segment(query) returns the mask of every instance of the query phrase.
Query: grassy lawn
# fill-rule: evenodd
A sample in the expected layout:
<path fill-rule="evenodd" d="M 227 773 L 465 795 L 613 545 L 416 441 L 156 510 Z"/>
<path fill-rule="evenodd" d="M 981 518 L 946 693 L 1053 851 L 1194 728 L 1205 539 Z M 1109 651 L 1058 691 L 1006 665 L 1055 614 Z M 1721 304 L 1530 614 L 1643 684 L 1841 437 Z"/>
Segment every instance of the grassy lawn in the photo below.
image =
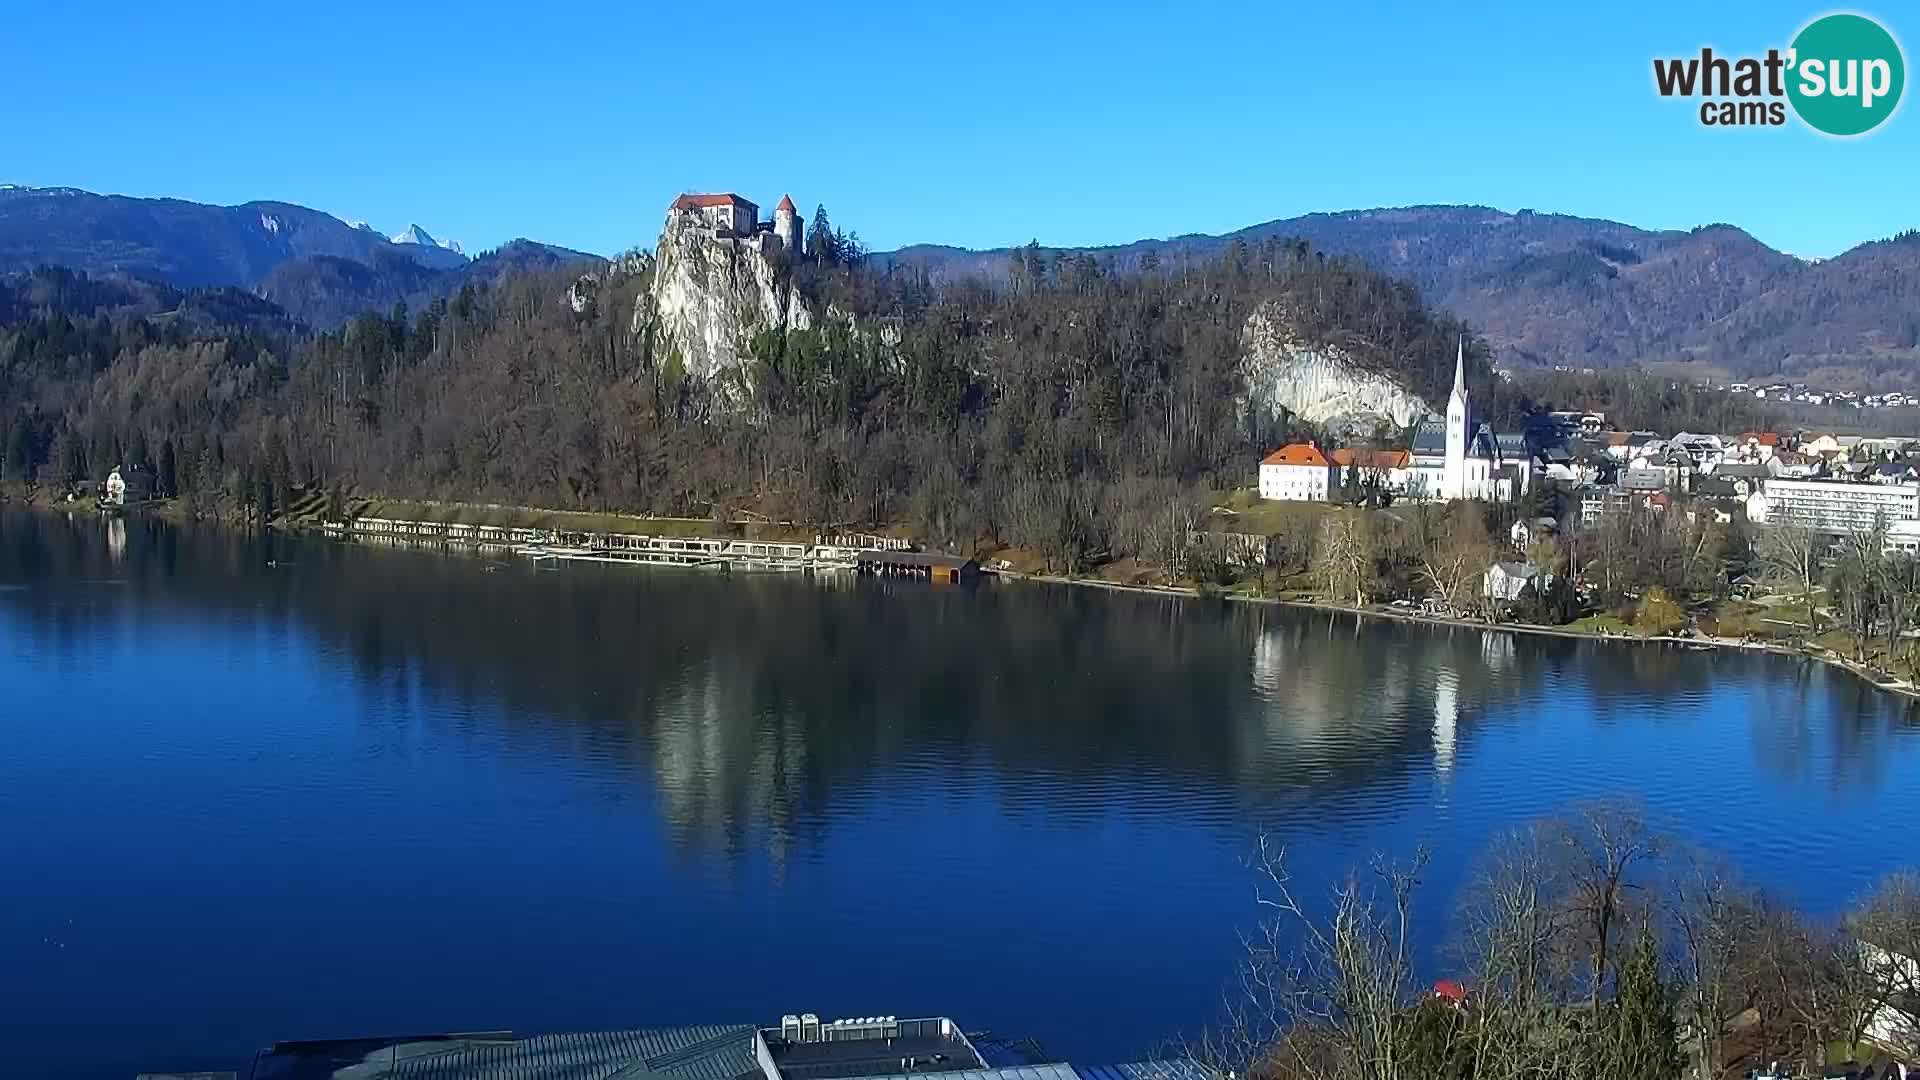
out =
<path fill-rule="evenodd" d="M 1223 498 L 1216 499 L 1214 505 L 1228 508 L 1233 514 L 1215 514 L 1212 518 L 1229 532 L 1269 535 L 1285 532 L 1301 523 L 1313 524 L 1322 520 L 1329 514 L 1338 512 L 1340 508 L 1329 503 L 1260 500 L 1255 489 L 1240 489 Z"/>
<path fill-rule="evenodd" d="M 1614 614 L 1602 612 L 1585 616 L 1568 624 L 1566 629 L 1585 633 L 1615 635 L 1637 634 L 1632 626 Z"/>
<path fill-rule="evenodd" d="M 1726 600 L 1716 604 L 1698 620 L 1702 631 L 1716 636 L 1738 638 L 1751 637 L 1757 640 L 1777 643 L 1804 637 L 1806 626 L 1803 608 L 1761 604 L 1743 600 Z"/>

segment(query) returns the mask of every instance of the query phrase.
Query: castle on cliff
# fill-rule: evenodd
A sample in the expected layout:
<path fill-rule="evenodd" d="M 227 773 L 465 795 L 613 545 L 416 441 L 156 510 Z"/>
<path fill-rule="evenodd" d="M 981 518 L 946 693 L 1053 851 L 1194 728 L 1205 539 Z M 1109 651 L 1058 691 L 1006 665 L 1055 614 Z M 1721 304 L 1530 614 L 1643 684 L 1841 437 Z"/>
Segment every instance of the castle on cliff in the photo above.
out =
<path fill-rule="evenodd" d="M 765 253 L 770 249 L 781 250 L 794 259 L 802 255 L 802 229 L 795 205 L 789 196 L 784 195 L 776 208 L 772 222 L 761 222 L 756 204 L 734 193 L 686 193 L 677 197 L 671 205 L 669 213 L 695 215 L 716 239 L 734 239 L 754 242 Z"/>

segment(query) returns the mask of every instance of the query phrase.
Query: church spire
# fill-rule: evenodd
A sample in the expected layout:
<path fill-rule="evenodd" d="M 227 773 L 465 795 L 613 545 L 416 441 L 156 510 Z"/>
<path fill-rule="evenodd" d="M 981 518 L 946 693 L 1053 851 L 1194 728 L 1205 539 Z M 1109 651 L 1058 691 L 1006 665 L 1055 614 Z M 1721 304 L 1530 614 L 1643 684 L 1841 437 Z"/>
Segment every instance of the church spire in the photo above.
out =
<path fill-rule="evenodd" d="M 1464 338 L 1458 338 L 1457 346 L 1456 370 L 1453 391 L 1454 396 L 1464 396 L 1466 392 L 1464 381 Z"/>

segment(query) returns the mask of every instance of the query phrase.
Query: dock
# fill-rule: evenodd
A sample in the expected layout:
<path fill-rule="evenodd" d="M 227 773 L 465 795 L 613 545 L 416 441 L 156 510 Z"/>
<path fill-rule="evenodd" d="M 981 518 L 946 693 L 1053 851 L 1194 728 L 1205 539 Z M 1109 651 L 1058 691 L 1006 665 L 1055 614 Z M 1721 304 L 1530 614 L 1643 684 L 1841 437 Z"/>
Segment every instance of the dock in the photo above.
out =
<path fill-rule="evenodd" d="M 454 546 L 519 556 L 538 562 L 583 562 L 782 572 L 850 571 L 879 576 L 905 576 L 951 584 L 980 573 L 975 560 L 911 552 L 906 540 L 867 534 L 816 536 L 812 542 L 652 535 L 572 530 L 555 530 L 364 517 L 322 524 L 323 532 L 332 537 L 408 546 Z"/>

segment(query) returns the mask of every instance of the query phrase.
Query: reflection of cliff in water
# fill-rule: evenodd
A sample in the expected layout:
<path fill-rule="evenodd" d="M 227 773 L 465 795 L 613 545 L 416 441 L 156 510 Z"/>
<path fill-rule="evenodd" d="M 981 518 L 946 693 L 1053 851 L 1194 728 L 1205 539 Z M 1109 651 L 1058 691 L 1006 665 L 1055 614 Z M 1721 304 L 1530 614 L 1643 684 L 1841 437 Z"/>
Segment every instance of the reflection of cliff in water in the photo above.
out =
<path fill-rule="evenodd" d="M 127 522 L 123 563 L 96 520 L 0 515 L 0 571 L 40 581 L 120 578 L 147 608 L 310 637 L 351 664 L 375 702 L 406 709 L 419 686 L 499 724 L 485 735 L 600 761 L 614 774 L 645 773 L 678 840 L 699 847 L 765 847 L 778 858 L 807 842 L 830 800 L 855 798 L 883 772 L 912 772 L 929 792 L 990 774 L 1008 813 L 1021 814 L 1020 777 L 1067 776 L 1076 804 L 1055 812 L 1105 813 L 1113 784 L 1217 789 L 1243 807 L 1324 787 L 1355 788 L 1455 765 L 1493 704 L 1545 699 L 1561 668 L 1581 664 L 1588 710 L 1601 720 L 1653 700 L 1706 693 L 1714 668 L 1698 654 L 1357 619 L 1338 614 L 1023 585 L 956 591 L 881 582 L 570 566 L 541 572 L 525 564 L 247 537 L 138 520 Z M 55 601 L 49 590 L 30 590 L 4 610 L 24 610 L 54 642 L 111 608 Z M 71 533 L 56 543 L 35 541 L 32 530 Z M 441 708 L 418 722 L 453 725 Z M 1585 651 L 1615 650 L 1598 664 Z"/>

